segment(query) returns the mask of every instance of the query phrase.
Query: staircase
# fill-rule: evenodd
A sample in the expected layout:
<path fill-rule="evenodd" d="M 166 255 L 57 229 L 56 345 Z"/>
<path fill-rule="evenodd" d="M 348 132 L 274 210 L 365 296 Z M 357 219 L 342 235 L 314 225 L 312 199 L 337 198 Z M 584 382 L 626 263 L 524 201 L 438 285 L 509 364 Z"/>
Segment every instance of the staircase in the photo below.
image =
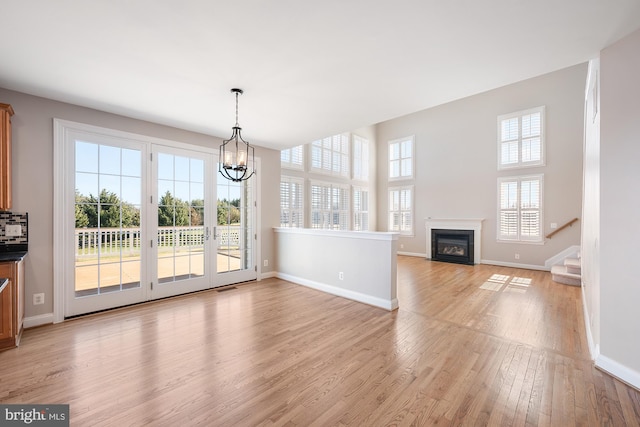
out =
<path fill-rule="evenodd" d="M 553 281 L 564 284 L 574 286 L 581 286 L 581 260 L 579 252 L 576 258 L 565 258 L 563 264 L 552 266 L 551 271 Z"/>

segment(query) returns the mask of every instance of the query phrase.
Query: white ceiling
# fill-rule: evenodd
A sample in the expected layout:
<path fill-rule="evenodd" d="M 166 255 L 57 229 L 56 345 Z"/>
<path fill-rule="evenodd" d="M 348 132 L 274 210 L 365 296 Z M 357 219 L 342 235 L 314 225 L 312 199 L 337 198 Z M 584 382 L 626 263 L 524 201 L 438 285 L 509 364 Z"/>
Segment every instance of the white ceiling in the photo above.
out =
<path fill-rule="evenodd" d="M 640 0 L 326 0 L 314 2 L 299 0 L 32 0 L 26 1 L 0 0 L 0 87 L 226 138 L 235 122 L 234 96 L 228 90 L 238 86 L 246 91 L 240 98 L 240 124 L 245 138 L 257 145 L 278 149 L 312 141 L 317 138 L 369 125 L 586 61 L 603 48 L 640 27 Z"/>

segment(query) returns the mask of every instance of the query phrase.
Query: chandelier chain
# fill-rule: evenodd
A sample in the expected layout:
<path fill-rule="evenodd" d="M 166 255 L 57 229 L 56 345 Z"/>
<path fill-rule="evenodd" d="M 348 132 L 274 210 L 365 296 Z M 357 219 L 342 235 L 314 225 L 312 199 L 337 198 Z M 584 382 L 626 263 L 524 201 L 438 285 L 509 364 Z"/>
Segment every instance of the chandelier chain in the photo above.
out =
<path fill-rule="evenodd" d="M 236 97 L 236 122 L 235 126 L 238 127 L 239 127 L 238 116 L 238 100 L 239 92 L 237 92 L 235 93 Z"/>

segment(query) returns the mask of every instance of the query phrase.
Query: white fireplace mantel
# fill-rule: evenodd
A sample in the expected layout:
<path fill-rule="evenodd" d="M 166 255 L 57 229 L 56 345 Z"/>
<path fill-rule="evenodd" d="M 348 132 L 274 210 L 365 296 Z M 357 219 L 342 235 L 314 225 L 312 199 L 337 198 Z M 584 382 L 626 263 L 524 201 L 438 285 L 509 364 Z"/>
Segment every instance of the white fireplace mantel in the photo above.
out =
<path fill-rule="evenodd" d="M 454 219 L 452 218 L 425 218 L 426 230 L 426 253 L 427 259 L 431 259 L 432 250 L 431 237 L 431 233 L 432 229 L 468 230 L 474 230 L 474 263 L 478 265 L 481 261 L 481 248 L 482 244 L 481 239 L 482 221 L 485 219 L 471 218 L 473 219 L 465 218 Z"/>

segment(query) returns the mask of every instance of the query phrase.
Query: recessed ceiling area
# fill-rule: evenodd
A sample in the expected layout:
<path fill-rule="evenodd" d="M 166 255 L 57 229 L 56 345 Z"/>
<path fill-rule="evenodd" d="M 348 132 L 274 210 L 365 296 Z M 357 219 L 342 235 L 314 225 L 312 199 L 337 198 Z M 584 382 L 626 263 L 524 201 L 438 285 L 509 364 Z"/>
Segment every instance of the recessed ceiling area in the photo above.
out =
<path fill-rule="evenodd" d="M 94 0 L 89 2 L 33 0 L 4 2 L 0 19 L 0 87 L 140 119 L 226 138 L 235 122 L 235 99 L 229 89 L 242 88 L 239 117 L 244 137 L 255 145 L 278 149 L 306 143 L 318 138 L 366 126 L 587 61 L 615 41 L 640 28 L 640 3 L 636 0 L 542 0 L 535 2 L 519 0 L 459 0 L 339 1 L 307 2 L 286 0 L 262 1 Z"/>

